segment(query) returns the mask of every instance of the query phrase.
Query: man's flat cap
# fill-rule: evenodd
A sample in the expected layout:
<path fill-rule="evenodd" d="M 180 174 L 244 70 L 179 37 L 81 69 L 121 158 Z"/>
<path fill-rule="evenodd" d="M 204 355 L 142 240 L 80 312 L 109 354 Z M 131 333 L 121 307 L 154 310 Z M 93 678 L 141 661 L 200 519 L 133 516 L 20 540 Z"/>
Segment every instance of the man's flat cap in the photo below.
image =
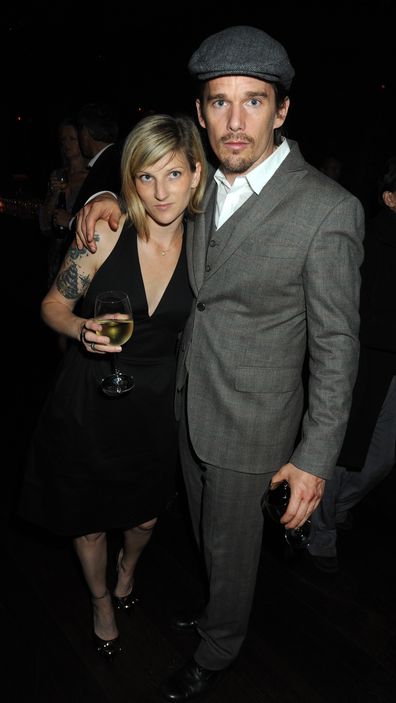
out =
<path fill-rule="evenodd" d="M 270 82 L 280 82 L 288 91 L 295 73 L 284 47 L 276 40 L 260 29 L 248 26 L 233 26 L 221 31 L 206 38 L 192 56 L 188 65 L 189 72 L 198 80 L 205 81 L 222 76 L 233 75 L 241 75 L 250 76 Z"/>

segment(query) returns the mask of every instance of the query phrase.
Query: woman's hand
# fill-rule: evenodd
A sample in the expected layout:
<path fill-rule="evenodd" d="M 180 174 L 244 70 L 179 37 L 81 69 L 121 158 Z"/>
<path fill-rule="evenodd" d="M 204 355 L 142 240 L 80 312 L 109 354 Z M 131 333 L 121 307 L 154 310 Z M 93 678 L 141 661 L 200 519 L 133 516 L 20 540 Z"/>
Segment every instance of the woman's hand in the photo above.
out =
<path fill-rule="evenodd" d="M 121 346 L 113 345 L 110 344 L 110 338 L 99 334 L 102 328 L 100 324 L 92 318 L 85 321 L 81 328 L 80 336 L 80 340 L 87 352 L 100 354 L 121 352 L 122 348 Z"/>
<path fill-rule="evenodd" d="M 50 192 L 55 195 L 57 195 L 60 191 L 65 190 L 66 186 L 65 182 L 59 179 L 55 172 L 50 175 L 48 187 Z"/>

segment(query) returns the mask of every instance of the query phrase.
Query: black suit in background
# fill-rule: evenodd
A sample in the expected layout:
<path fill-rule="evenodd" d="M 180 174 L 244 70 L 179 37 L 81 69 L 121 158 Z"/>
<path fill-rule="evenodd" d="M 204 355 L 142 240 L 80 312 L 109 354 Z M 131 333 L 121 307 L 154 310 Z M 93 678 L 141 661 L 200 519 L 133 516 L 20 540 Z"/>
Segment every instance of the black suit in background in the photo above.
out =
<path fill-rule="evenodd" d="M 120 168 L 123 143 L 116 143 L 108 147 L 98 158 L 90 169 L 86 178 L 80 190 L 73 207 L 72 214 L 76 215 L 90 197 L 100 191 L 110 191 L 119 194 L 121 190 L 121 172 Z"/>
<path fill-rule="evenodd" d="M 395 464 L 396 451 L 396 297 L 394 292 L 396 268 L 396 214 L 388 207 L 383 207 L 377 216 L 368 222 L 364 244 L 365 256 L 361 270 L 362 278 L 360 310 L 361 316 L 360 339 L 361 344 L 359 366 L 346 433 L 334 476 L 331 480 L 326 482 L 323 499 L 311 517 L 312 530 L 308 550 L 316 559 L 319 568 L 323 567 L 323 558 L 337 561 L 337 529 L 348 517 L 348 512 L 390 473 Z M 336 570 L 336 563 L 331 570 Z"/>
<path fill-rule="evenodd" d="M 361 300 L 360 306 L 361 320 L 360 337 L 361 347 L 359 369 L 353 395 L 351 410 L 343 445 L 338 461 L 339 465 L 360 470 L 364 465 L 374 428 L 393 377 L 396 376 L 396 305 L 395 286 L 396 264 L 396 213 L 387 207 L 382 207 L 378 214 L 367 222 L 365 242 L 365 256 L 361 271 L 362 275 Z"/>

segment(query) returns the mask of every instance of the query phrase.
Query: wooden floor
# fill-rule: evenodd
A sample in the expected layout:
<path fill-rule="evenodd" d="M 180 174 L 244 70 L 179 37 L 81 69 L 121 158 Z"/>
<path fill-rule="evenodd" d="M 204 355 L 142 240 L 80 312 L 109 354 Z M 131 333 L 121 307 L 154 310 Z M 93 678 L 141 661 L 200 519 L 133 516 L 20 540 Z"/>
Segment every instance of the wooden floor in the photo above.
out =
<path fill-rule="evenodd" d="M 91 644 L 91 615 L 88 595 L 69 540 L 60 540 L 19 522 L 14 513 L 26 442 L 55 364 L 54 342 L 37 322 L 35 297 L 25 300 L 28 310 L 22 353 L 29 357 L 31 344 L 40 352 L 39 361 L 25 366 L 26 376 L 9 374 L 8 382 L 17 408 L 4 441 L 15 460 L 3 463 L 3 490 L 1 498 L 1 558 L 2 668 L 0 696 L 2 703 L 148 703 L 160 702 L 159 683 L 191 655 L 197 643 L 195 635 L 179 635 L 171 629 L 171 616 L 176 612 L 197 604 L 203 596 L 200 563 L 192 540 L 182 487 L 160 520 L 153 537 L 137 568 L 136 588 L 141 600 L 132 616 L 119 615 L 119 625 L 126 652 L 111 664 L 100 660 Z M 391 575 L 395 559 L 394 497 L 396 493 L 395 471 L 355 510 L 356 528 L 339 536 L 340 572 L 335 575 L 323 575 L 303 559 L 285 561 L 280 534 L 269 526 L 265 534 L 250 627 L 238 661 L 206 701 L 219 703 L 396 703 L 396 581 Z M 115 558 L 121 537 L 114 532 L 109 539 L 110 560 L 109 581 L 113 583 Z"/>
<path fill-rule="evenodd" d="M 196 636 L 176 634 L 170 626 L 172 614 L 200 601 L 202 592 L 199 563 L 191 537 L 183 497 L 180 492 L 163 516 L 138 568 L 136 587 L 141 599 L 132 617 L 120 614 L 118 620 L 126 652 L 111 664 L 101 661 L 92 648 L 90 604 L 77 561 L 67 540 L 57 540 L 9 518 L 3 529 L 2 562 L 3 571 L 1 605 L 4 617 L 3 643 L 7 656 L 3 686 L 8 685 L 3 703 L 89 703 L 153 703 L 160 700 L 159 683 L 192 654 L 197 643 Z M 395 490 L 393 475 L 355 511 L 357 525 L 355 529 L 340 536 L 341 572 L 330 576 L 318 572 L 303 560 L 285 562 L 279 535 L 269 530 L 265 537 L 249 633 L 235 666 L 208 699 L 213 702 L 244 703 L 394 703 L 396 699 L 396 629 L 394 580 L 390 575 L 394 559 L 394 536 L 389 499 L 386 516 L 380 507 Z M 109 541 L 111 567 L 109 577 L 111 584 L 120 535 L 113 533 Z"/>

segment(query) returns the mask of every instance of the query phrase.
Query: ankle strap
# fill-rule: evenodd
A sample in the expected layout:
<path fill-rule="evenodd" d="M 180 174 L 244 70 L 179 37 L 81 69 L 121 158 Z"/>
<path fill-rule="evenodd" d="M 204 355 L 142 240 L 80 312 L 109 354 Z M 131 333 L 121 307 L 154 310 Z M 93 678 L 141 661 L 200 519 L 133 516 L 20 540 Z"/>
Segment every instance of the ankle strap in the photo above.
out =
<path fill-rule="evenodd" d="M 108 589 L 107 588 L 104 594 L 100 596 L 96 596 L 92 595 L 91 598 L 93 600 L 97 600 L 105 598 L 105 597 L 110 595 L 110 593 Z"/>

